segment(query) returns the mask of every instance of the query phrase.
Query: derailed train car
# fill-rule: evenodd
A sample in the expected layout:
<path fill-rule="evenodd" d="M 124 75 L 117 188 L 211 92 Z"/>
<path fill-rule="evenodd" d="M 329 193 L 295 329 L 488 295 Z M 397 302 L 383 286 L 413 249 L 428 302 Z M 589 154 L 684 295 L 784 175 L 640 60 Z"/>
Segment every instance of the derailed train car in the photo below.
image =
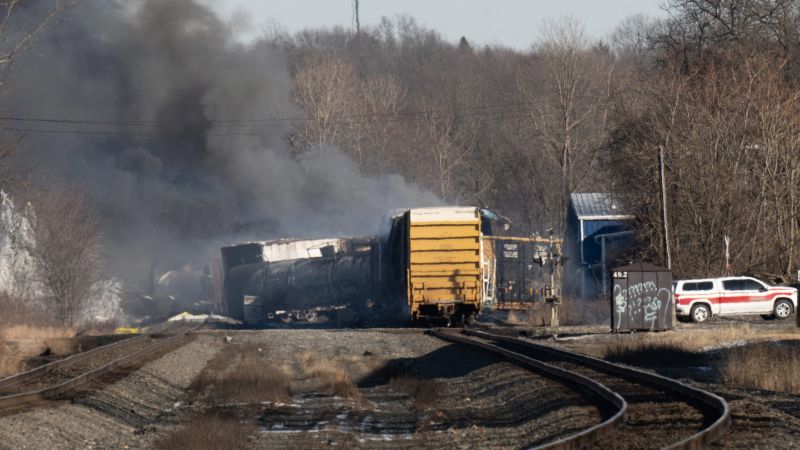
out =
<path fill-rule="evenodd" d="M 393 287 L 393 294 L 400 297 L 407 311 L 407 317 L 413 320 L 426 320 L 447 319 L 452 322 L 459 322 L 480 310 L 482 295 L 482 250 L 481 246 L 482 220 L 480 209 L 472 207 L 413 208 L 393 218 L 391 230 L 387 242 L 386 254 L 391 273 L 386 278 Z"/>
<path fill-rule="evenodd" d="M 272 319 L 288 323 L 295 321 L 316 322 L 336 317 L 344 309 L 351 315 L 364 315 L 375 303 L 375 281 L 381 279 L 376 273 L 380 259 L 374 253 L 380 251 L 379 243 L 373 238 L 338 238 L 309 240 L 298 239 L 255 242 L 222 248 L 222 269 L 221 296 L 223 301 L 217 309 L 226 314 L 250 324 L 260 323 Z"/>
<path fill-rule="evenodd" d="M 492 252 L 484 248 L 483 234 L 491 234 L 492 216 L 487 211 L 472 207 L 438 207 L 406 210 L 392 218 L 389 234 L 382 237 L 304 240 L 282 240 L 251 243 L 222 248 L 219 311 L 249 323 L 259 323 L 270 320 L 315 322 L 346 315 L 351 318 L 375 321 L 396 319 L 459 322 L 480 311 L 482 303 L 495 294 L 490 267 L 494 267 Z"/>

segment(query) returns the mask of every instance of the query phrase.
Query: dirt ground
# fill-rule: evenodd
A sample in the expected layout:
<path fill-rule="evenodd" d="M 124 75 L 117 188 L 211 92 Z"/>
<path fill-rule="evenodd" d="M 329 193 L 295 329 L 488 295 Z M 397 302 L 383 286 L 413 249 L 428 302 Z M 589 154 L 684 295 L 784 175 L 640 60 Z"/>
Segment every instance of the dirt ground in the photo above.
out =
<path fill-rule="evenodd" d="M 685 381 L 720 395 L 728 401 L 733 417 L 733 427 L 724 438 L 712 447 L 721 449 L 786 448 L 800 448 L 800 394 L 741 388 L 728 384 L 721 371 L 735 350 L 760 345 L 778 346 L 785 349 L 800 348 L 800 331 L 794 323 L 794 318 L 786 321 L 765 321 L 757 317 L 728 320 L 716 319 L 706 324 L 678 323 L 674 330 L 655 333 L 610 333 L 607 326 L 560 327 L 557 331 L 542 328 L 531 330 L 513 328 L 505 333 L 528 332 L 537 341 L 600 357 L 606 356 L 608 351 L 615 348 L 635 348 L 638 342 L 645 341 L 654 346 L 640 351 L 621 352 L 618 362 L 638 366 L 667 376 Z M 796 367 L 789 367 L 786 377 L 800 377 Z M 659 349 L 658 342 L 666 343 L 669 348 Z M 551 337 L 555 331 L 558 337 Z"/>
<path fill-rule="evenodd" d="M 204 333 L 193 342 L 150 363 L 125 378 L 82 398 L 0 417 L 0 448 L 167 448 L 187 445 L 180 434 L 188 425 L 201 424 L 200 431 L 190 429 L 190 434 L 242 434 L 235 445 L 250 448 L 311 448 L 335 446 L 362 448 L 517 448 L 521 443 L 538 444 L 575 432 L 599 421 L 598 410 L 569 388 L 489 355 L 456 346 L 426 335 L 419 329 L 391 330 L 297 330 L 221 331 Z M 242 395 L 239 366 L 250 361 L 259 361 L 259 370 L 250 381 L 258 384 L 258 376 L 267 376 L 271 388 L 285 384 L 285 391 L 270 388 L 267 397 Z M 206 421 L 210 417 L 235 418 L 236 426 L 225 430 L 215 428 L 218 420 Z M 200 382 L 213 366 L 217 371 L 210 381 Z M 199 440 L 213 449 L 215 440 Z M 235 390 L 225 388 L 232 378 Z"/>
<path fill-rule="evenodd" d="M 180 420 L 187 422 L 208 409 L 227 409 L 227 413 L 242 417 L 245 410 L 254 411 L 258 417 L 245 445 L 250 448 L 314 448 L 330 446 L 344 446 L 350 448 L 516 448 L 522 443 L 543 443 L 591 425 L 600 419 L 597 410 L 569 388 L 486 354 L 462 348 L 425 335 L 421 330 L 268 330 L 233 334 L 228 346 L 248 348 L 275 362 L 288 379 L 288 396 L 278 401 L 263 400 L 255 409 L 252 404 L 221 405 L 219 396 L 207 396 Z"/>
<path fill-rule="evenodd" d="M 547 442 L 599 422 L 599 412 L 569 388 L 486 354 L 467 349 L 427 336 L 419 329 L 322 330 L 318 329 L 204 331 L 192 342 L 169 353 L 112 384 L 75 400 L 0 416 L 0 449 L 33 448 L 259 448 L 314 448 L 336 446 L 360 448 L 513 448 Z M 776 342 L 782 345 L 800 345 L 800 335 L 790 322 L 742 321 L 679 325 L 675 330 L 658 333 L 611 334 L 606 326 L 562 327 L 558 329 L 492 326 L 511 335 L 525 334 L 538 341 L 601 356 L 610 348 L 655 338 L 671 342 L 697 342 L 698 351 L 666 355 L 642 352 L 630 363 L 710 389 L 728 400 L 734 416 L 733 430 L 714 448 L 800 448 L 800 395 L 732 387 L 723 382 L 719 363 L 731 349 L 755 342 Z"/>

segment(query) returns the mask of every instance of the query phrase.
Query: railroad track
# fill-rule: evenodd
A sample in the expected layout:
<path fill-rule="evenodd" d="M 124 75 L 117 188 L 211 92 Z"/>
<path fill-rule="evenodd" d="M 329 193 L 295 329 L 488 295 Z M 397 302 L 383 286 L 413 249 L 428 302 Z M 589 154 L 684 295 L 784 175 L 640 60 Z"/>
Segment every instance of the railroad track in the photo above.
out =
<path fill-rule="evenodd" d="M 599 448 L 607 449 L 646 448 L 693 449 L 702 448 L 721 437 L 730 428 L 731 416 L 727 403 L 719 396 L 666 377 L 584 355 L 531 342 L 523 339 L 470 330 L 459 332 L 451 330 L 430 330 L 429 334 L 449 341 L 476 347 L 495 353 L 571 385 L 595 399 L 604 418 L 603 422 L 583 431 L 540 447 L 552 449 Z"/>
<path fill-rule="evenodd" d="M 4 379 L 0 380 L 0 411 L 32 405 L 61 398 L 121 368 L 131 366 L 149 357 L 185 343 L 191 336 L 192 331 L 171 335 L 163 334 L 143 335 L 130 338 L 74 355 Z"/>

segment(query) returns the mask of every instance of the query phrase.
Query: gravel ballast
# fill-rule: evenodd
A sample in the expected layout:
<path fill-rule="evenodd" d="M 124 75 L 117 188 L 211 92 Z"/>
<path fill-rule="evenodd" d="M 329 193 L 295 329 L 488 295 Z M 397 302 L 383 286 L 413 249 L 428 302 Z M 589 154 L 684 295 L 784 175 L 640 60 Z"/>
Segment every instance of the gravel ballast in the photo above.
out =
<path fill-rule="evenodd" d="M 21 413 L 0 417 L 0 448 L 12 449 L 132 448 L 145 448 L 150 446 L 155 438 L 158 424 L 170 422 L 175 407 L 185 400 L 185 393 L 192 380 L 222 347 L 217 337 L 200 335 L 190 342 L 148 363 L 124 378 L 76 400 L 72 403 L 61 402 L 35 408 Z"/>

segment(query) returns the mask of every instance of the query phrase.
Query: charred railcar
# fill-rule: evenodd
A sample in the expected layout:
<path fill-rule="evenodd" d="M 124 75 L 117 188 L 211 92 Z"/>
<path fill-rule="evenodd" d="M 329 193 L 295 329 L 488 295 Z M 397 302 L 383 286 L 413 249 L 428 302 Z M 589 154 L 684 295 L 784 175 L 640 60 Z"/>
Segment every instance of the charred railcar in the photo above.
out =
<path fill-rule="evenodd" d="M 223 306 L 221 310 L 231 316 L 252 324 L 275 318 L 286 322 L 299 320 L 313 322 L 342 313 L 370 319 L 441 320 L 452 323 L 460 321 L 480 311 L 483 304 L 491 304 L 496 292 L 494 242 L 484 242 L 484 234 L 490 234 L 493 216 L 490 212 L 471 207 L 438 207 L 406 210 L 392 218 L 390 231 L 385 237 L 303 240 L 282 240 L 251 243 L 223 248 L 221 269 Z"/>
<path fill-rule="evenodd" d="M 347 239 L 272 241 L 245 244 L 223 248 L 222 253 L 224 279 L 222 285 L 226 314 L 251 324 L 260 323 L 268 320 L 317 322 L 339 317 L 344 310 L 349 318 L 357 320 L 376 311 L 380 265 L 380 243 L 374 238 L 352 238 Z M 288 241 L 296 248 L 305 248 L 306 257 L 284 259 Z M 290 253 L 289 257 L 300 255 Z"/>

